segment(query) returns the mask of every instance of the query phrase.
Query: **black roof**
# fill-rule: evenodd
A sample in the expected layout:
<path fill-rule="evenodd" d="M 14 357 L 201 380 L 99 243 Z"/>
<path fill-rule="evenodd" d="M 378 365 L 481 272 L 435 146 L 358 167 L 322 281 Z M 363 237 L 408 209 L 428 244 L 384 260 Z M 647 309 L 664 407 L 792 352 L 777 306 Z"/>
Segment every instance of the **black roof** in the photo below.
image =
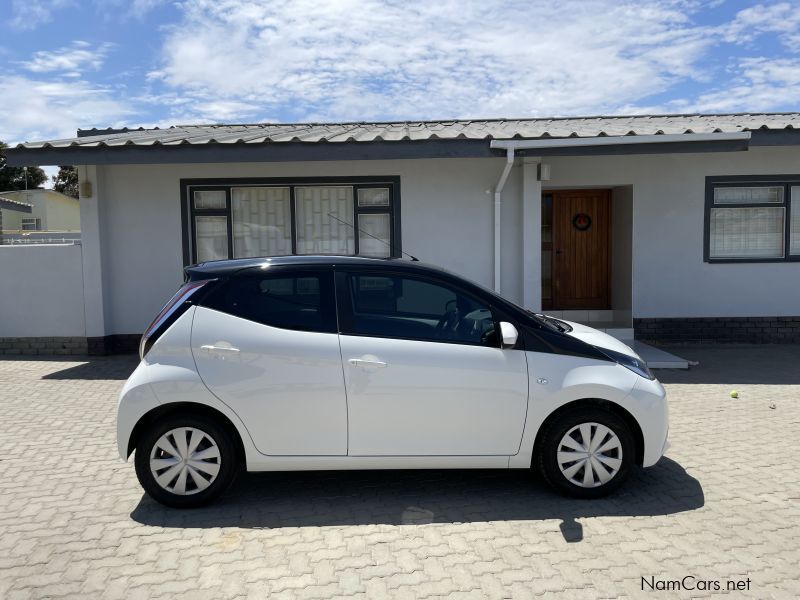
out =
<path fill-rule="evenodd" d="M 320 266 L 351 265 L 368 266 L 386 266 L 390 264 L 394 267 L 399 267 L 414 270 L 435 270 L 441 272 L 442 268 L 415 261 L 393 258 L 374 258 L 354 256 L 324 255 L 290 255 L 284 256 L 244 258 L 212 261 L 186 266 L 185 271 L 189 279 L 206 279 L 211 277 L 231 275 L 243 270 L 257 267 L 278 266 L 307 266 L 311 265 Z"/>

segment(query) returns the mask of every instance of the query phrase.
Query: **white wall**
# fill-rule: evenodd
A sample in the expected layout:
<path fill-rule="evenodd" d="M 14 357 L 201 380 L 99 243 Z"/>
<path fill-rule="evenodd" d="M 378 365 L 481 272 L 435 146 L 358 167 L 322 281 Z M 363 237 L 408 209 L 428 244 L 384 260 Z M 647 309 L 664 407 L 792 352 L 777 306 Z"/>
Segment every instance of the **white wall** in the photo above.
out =
<path fill-rule="evenodd" d="M 401 221 L 403 249 L 423 261 L 437 264 L 489 287 L 493 285 L 493 197 L 491 192 L 502 170 L 505 158 L 494 159 L 461 159 L 284 163 L 255 163 L 180 165 L 132 165 L 97 167 L 100 184 L 96 194 L 103 207 L 100 217 L 102 233 L 105 320 L 106 334 L 140 333 L 182 281 L 182 238 L 180 206 L 180 178 L 368 176 L 401 176 Z M 521 170 L 515 167 L 506 186 L 503 209 L 503 293 L 514 300 L 521 297 L 519 250 L 521 243 L 520 217 Z"/>
<path fill-rule="evenodd" d="M 43 221 L 43 227 L 51 231 L 80 231 L 80 209 L 78 201 L 64 196 L 55 192 L 50 191 L 49 196 L 41 200 L 45 205 L 44 210 L 46 217 Z"/>
<path fill-rule="evenodd" d="M 491 288 L 493 281 L 492 190 L 504 165 L 504 158 L 488 159 L 459 159 L 179 165 L 129 165 L 98 167 L 96 195 L 103 206 L 100 214 L 105 334 L 140 333 L 182 281 L 182 237 L 180 209 L 180 178 L 368 176 L 401 176 L 402 248 L 424 261 L 438 264 Z M 633 317 L 800 315 L 800 264 L 707 264 L 703 262 L 704 179 L 706 175 L 800 173 L 800 150 L 791 147 L 755 149 L 737 153 L 545 158 L 552 167 L 552 178 L 547 187 L 604 187 L 633 186 Z M 502 293 L 512 300 L 522 301 L 522 167 L 513 168 L 503 194 Z"/>
<path fill-rule="evenodd" d="M 800 174 L 800 149 L 795 146 L 755 148 L 744 152 L 592 157 L 565 157 L 546 159 L 552 166 L 551 185 L 560 187 L 579 186 L 612 187 L 632 183 L 634 198 L 633 249 L 633 316 L 637 318 L 658 317 L 772 316 L 800 315 L 800 263 L 707 264 L 703 262 L 703 246 L 705 177 L 715 175 Z"/>
<path fill-rule="evenodd" d="M 2 279 L 0 290 L 0 337 L 85 337 L 81 245 L 54 246 L 44 245 L 24 246 L 0 246 L 0 272 Z"/>

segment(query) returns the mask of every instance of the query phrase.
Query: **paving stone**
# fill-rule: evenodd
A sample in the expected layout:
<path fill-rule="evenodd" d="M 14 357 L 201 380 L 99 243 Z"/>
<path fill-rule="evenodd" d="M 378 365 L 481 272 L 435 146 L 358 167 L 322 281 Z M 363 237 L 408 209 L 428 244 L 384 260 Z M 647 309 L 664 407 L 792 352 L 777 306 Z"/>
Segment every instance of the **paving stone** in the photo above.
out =
<path fill-rule="evenodd" d="M 670 396 L 672 449 L 653 469 L 639 470 L 617 495 L 594 502 L 561 498 L 525 472 L 470 471 L 299 473 L 248 474 L 217 504 L 194 511 L 167 510 L 143 495 L 131 465 L 116 455 L 115 418 L 117 395 L 136 362 L 129 357 L 0 359 L 0 448 L 0 598 L 202 599 L 291 598 L 541 598 L 552 594 L 569 598 L 643 598 L 642 577 L 671 581 L 689 575 L 723 582 L 750 579 L 750 589 L 728 597 L 793 598 L 800 594 L 800 473 L 792 446 L 800 427 L 800 346 L 690 347 L 677 352 L 701 365 L 688 371 L 659 371 Z M 719 593 L 694 591 L 686 597 L 719 597 Z"/>

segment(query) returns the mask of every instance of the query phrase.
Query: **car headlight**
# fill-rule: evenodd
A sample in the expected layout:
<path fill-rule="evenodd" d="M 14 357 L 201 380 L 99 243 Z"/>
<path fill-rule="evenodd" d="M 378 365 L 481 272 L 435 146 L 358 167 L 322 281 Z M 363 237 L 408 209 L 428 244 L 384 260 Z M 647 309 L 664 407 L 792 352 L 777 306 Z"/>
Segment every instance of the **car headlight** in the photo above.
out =
<path fill-rule="evenodd" d="M 635 357 L 603 348 L 597 348 L 611 359 L 639 375 L 650 380 L 656 379 L 655 377 L 649 369 L 645 361 Z"/>

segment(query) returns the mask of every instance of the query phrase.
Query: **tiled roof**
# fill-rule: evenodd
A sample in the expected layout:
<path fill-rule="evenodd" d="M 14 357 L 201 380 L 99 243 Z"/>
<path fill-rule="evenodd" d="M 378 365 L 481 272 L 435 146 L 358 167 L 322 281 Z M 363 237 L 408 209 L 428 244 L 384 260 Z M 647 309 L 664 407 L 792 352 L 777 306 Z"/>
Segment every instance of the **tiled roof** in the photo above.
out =
<path fill-rule="evenodd" d="M 201 145 L 214 144 L 249 144 L 303 142 L 319 143 L 400 141 L 407 140 L 463 140 L 524 139 L 637 135 L 736 132 L 764 129 L 800 129 L 800 113 L 745 113 L 741 114 L 715 114 L 611 116 L 557 118 L 379 122 L 273 124 L 269 123 L 257 124 L 182 125 L 161 129 L 128 129 L 82 130 L 76 138 L 18 144 L 17 148 L 40 148 Z"/>

